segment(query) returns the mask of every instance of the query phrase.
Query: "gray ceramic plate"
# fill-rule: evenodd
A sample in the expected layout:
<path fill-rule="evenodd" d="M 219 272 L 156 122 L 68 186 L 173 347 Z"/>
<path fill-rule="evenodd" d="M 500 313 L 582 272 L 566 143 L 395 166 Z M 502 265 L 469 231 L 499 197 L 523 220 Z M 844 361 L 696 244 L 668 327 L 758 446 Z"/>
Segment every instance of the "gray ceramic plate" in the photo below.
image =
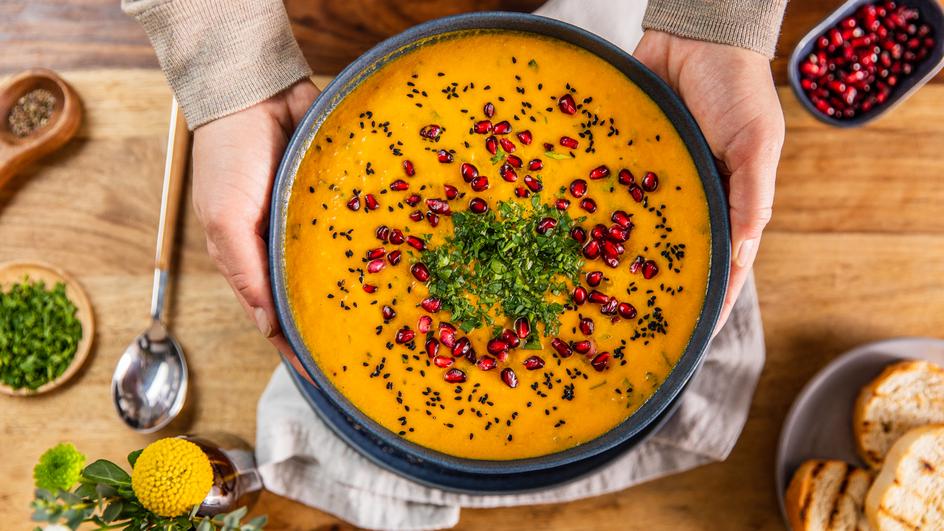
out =
<path fill-rule="evenodd" d="M 944 340 L 928 338 L 899 338 L 866 344 L 839 356 L 818 373 L 801 391 L 786 417 L 779 441 L 776 464 L 776 483 L 781 512 L 786 520 L 786 515 L 783 503 L 784 494 L 794 471 L 806 460 L 818 458 L 842 460 L 860 466 L 865 466 L 856 452 L 852 429 L 852 410 L 860 389 L 871 381 L 889 364 L 906 359 L 921 359 L 944 365 Z"/>

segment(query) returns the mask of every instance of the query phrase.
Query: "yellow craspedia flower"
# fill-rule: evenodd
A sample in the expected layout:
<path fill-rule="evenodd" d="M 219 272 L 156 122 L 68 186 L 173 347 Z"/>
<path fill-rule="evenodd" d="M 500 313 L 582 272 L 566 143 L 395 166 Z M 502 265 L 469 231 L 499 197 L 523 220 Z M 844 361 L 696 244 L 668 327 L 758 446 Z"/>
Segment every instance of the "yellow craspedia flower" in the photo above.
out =
<path fill-rule="evenodd" d="M 211 489 L 213 481 L 213 472 L 208 457 L 195 443 L 178 438 L 165 438 L 152 443 L 145 448 L 136 460 L 132 473 L 132 487 L 135 495 L 145 508 L 157 515 L 167 517 L 175 517 L 183 514 L 202 502 Z"/>

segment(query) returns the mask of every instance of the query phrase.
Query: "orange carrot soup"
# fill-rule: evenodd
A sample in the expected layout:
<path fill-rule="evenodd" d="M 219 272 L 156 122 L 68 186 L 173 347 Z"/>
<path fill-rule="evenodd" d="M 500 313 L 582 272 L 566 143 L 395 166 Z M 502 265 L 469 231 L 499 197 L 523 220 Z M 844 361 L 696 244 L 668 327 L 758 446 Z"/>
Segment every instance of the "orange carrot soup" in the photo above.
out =
<path fill-rule="evenodd" d="M 685 350 L 700 315 L 707 287 L 711 241 L 706 197 L 696 167 L 679 134 L 654 101 L 617 69 L 589 52 L 555 39 L 510 31 L 459 32 L 429 42 L 381 67 L 344 98 L 318 131 L 298 171 L 288 207 L 284 265 L 291 308 L 303 341 L 330 382 L 364 414 L 409 441 L 456 457 L 507 460 L 557 453 L 598 437 L 627 419 L 658 389 Z"/>

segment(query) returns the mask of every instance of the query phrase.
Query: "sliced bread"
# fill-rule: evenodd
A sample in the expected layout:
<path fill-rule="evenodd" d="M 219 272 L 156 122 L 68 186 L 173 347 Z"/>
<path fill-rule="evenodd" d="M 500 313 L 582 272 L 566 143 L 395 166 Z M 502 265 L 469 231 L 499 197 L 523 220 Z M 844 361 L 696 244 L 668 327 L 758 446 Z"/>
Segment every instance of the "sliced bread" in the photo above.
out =
<path fill-rule="evenodd" d="M 802 464 L 794 474 L 785 496 L 785 504 L 791 526 L 794 531 L 869 531 L 870 529 L 863 512 L 863 503 L 871 481 L 871 475 L 865 470 L 837 460 L 810 460 Z"/>
<path fill-rule="evenodd" d="M 865 504 L 866 515 L 874 528 L 882 531 L 913 530 L 944 530 L 944 425 L 932 425 L 913 429 L 900 438 L 892 447 L 888 453 L 881 471 L 868 492 Z"/>
<path fill-rule="evenodd" d="M 889 449 L 903 434 L 913 428 L 935 423 L 944 423 L 944 369 L 927 361 L 904 361 L 889 366 L 874 380 L 861 391 L 854 408 L 853 427 L 859 453 L 865 462 L 875 468 L 880 467 Z"/>

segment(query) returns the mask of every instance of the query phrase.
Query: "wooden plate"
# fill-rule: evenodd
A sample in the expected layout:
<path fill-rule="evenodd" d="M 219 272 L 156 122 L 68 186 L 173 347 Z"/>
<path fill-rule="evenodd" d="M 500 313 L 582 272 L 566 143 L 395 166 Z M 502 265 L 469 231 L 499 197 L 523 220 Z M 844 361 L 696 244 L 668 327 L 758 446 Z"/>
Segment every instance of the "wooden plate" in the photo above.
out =
<path fill-rule="evenodd" d="M 77 373 L 89 355 L 94 335 L 94 319 L 91 305 L 84 291 L 75 279 L 54 266 L 39 262 L 14 261 L 0 264 L 0 290 L 7 291 L 13 283 L 22 282 L 26 276 L 31 281 L 44 281 L 48 289 L 59 282 L 65 283 L 67 296 L 77 308 L 76 316 L 82 327 L 82 335 L 72 362 L 63 374 L 33 391 L 24 388 L 16 390 L 0 383 L 0 393 L 17 396 L 29 396 L 47 392 L 60 386 Z"/>

